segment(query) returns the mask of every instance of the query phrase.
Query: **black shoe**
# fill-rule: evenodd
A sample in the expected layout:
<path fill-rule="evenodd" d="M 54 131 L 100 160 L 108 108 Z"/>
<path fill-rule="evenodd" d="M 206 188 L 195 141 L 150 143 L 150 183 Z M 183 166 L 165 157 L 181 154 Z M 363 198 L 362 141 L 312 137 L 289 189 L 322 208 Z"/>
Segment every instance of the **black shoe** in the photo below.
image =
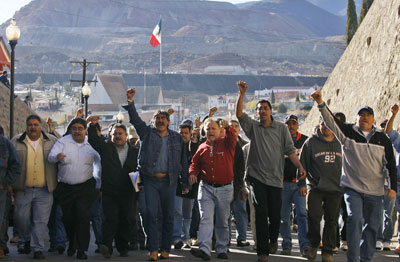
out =
<path fill-rule="evenodd" d="M 178 250 L 182 248 L 183 246 L 183 241 L 179 240 L 181 241 L 179 241 L 174 244 L 174 249 L 178 249 Z"/>
<path fill-rule="evenodd" d="M 25 242 L 24 247 L 25 254 L 30 254 L 31 250 L 30 241 L 26 241 L 28 242 Z"/>
<path fill-rule="evenodd" d="M 61 246 L 57 246 L 57 248 L 56 248 L 58 252 L 59 255 L 60 253 L 60 255 L 64 253 L 65 251 L 65 247 Z"/>
<path fill-rule="evenodd" d="M 76 250 L 74 249 L 69 249 L 68 247 L 67 254 L 69 256 L 73 256 L 75 254 Z"/>
<path fill-rule="evenodd" d="M 56 252 L 57 251 L 57 247 L 55 246 L 50 246 L 50 249 L 49 247 L 48 252 Z"/>
<path fill-rule="evenodd" d="M 219 253 L 217 256 L 218 259 L 228 259 L 228 257 L 226 253 Z"/>
<path fill-rule="evenodd" d="M 269 253 L 271 254 L 275 254 L 277 251 L 278 247 L 278 243 L 276 242 L 272 243 L 270 243 L 269 246 Z"/>
<path fill-rule="evenodd" d="M 138 250 L 138 246 L 137 243 L 130 243 L 128 246 L 128 250 L 131 251 L 133 251 Z"/>
<path fill-rule="evenodd" d="M 199 249 L 193 249 L 193 247 L 190 251 L 190 253 L 194 256 L 202 259 L 206 261 L 208 261 L 212 258 L 210 256 L 206 254 L 203 250 Z"/>
<path fill-rule="evenodd" d="M 124 250 L 120 252 L 120 257 L 128 257 L 129 256 L 128 251 L 129 250 Z"/>
<path fill-rule="evenodd" d="M 144 242 L 140 242 L 139 245 L 139 249 L 142 250 L 146 250 L 146 246 Z"/>
<path fill-rule="evenodd" d="M 99 251 L 103 256 L 105 258 L 109 259 L 111 256 L 109 249 L 106 245 L 100 244 L 99 247 Z"/>
<path fill-rule="evenodd" d="M 34 251 L 33 259 L 45 259 L 45 258 L 44 254 L 40 251 L 36 251 L 35 253 Z"/>
<path fill-rule="evenodd" d="M 78 249 L 76 258 L 80 260 L 84 260 L 88 259 L 88 257 L 85 253 L 84 251 L 79 250 Z"/>
<path fill-rule="evenodd" d="M 237 247 L 246 247 L 250 245 L 250 243 L 244 240 L 238 240 L 237 243 Z"/>

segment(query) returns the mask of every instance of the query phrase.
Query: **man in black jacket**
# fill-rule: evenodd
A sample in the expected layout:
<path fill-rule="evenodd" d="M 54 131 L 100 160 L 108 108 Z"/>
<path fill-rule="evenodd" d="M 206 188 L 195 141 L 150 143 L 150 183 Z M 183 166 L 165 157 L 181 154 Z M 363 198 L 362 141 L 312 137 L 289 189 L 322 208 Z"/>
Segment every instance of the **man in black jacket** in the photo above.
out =
<path fill-rule="evenodd" d="M 137 194 L 134 189 L 129 174 L 129 173 L 137 170 L 137 162 L 138 150 L 127 142 L 127 128 L 121 124 L 115 124 L 111 132 L 111 140 L 107 140 L 97 135 L 98 116 L 92 116 L 88 131 L 88 136 L 89 142 L 92 146 L 101 156 L 102 170 L 102 184 L 101 188 L 102 194 L 103 207 L 105 219 L 103 226 L 103 244 L 99 245 L 99 250 L 105 258 L 110 258 L 112 251 L 112 245 L 114 238 L 117 250 L 123 258 L 128 256 L 129 227 L 130 229 L 129 212 L 132 206 L 132 201 L 136 202 Z"/>

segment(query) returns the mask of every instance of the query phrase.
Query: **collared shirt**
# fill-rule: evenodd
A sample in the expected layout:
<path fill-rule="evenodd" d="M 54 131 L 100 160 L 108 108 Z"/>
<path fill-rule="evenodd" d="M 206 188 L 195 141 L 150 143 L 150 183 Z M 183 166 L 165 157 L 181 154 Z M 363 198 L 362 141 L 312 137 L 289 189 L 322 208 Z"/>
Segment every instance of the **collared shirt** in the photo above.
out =
<path fill-rule="evenodd" d="M 100 156 L 91 146 L 88 142 L 86 137 L 84 143 L 79 143 L 75 142 L 71 135 L 67 135 L 56 142 L 53 147 L 48 157 L 48 162 L 54 163 L 58 162 L 58 177 L 59 181 L 64 183 L 73 185 L 82 183 L 88 180 L 93 177 L 93 164 L 101 165 L 100 160 Z M 57 160 L 57 155 L 61 153 L 65 153 L 66 157 L 60 161 Z"/>
<path fill-rule="evenodd" d="M 266 185 L 282 188 L 283 184 L 283 173 L 284 169 L 285 155 L 290 155 L 296 151 L 289 131 L 286 125 L 280 122 L 273 120 L 270 126 L 264 127 L 260 122 L 250 118 L 247 114 L 243 113 L 241 117 L 238 119 L 243 130 L 248 138 L 250 139 L 251 143 L 247 160 L 246 174 L 258 180 Z"/>
<path fill-rule="evenodd" d="M 129 148 L 127 144 L 127 142 L 126 142 L 121 150 L 120 151 L 117 147 L 117 151 L 118 155 L 121 165 L 122 166 L 123 166 L 126 160 L 128 154 L 128 150 Z"/>
<path fill-rule="evenodd" d="M 168 171 L 168 135 L 162 137 L 162 143 L 159 155 L 154 170 L 155 173 L 167 173 Z"/>

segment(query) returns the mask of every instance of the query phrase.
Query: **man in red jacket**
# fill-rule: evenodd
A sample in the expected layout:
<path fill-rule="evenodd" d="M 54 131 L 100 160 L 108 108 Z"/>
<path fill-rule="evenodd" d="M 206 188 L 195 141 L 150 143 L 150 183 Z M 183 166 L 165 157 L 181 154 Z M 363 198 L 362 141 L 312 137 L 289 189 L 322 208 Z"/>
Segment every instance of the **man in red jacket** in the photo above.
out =
<path fill-rule="evenodd" d="M 210 260 L 212 237 L 214 229 L 214 209 L 216 213 L 215 228 L 216 245 L 215 248 L 218 258 L 223 259 L 227 259 L 227 246 L 229 239 L 228 220 L 230 213 L 230 205 L 233 199 L 233 186 L 232 182 L 234 177 L 233 168 L 233 162 L 236 144 L 236 136 L 233 128 L 229 126 L 227 121 L 222 120 L 220 128 L 214 119 L 207 119 L 204 124 L 206 131 L 207 142 L 200 145 L 192 160 L 192 163 L 189 170 L 189 180 L 190 184 L 197 182 L 197 176 L 202 172 L 202 180 L 199 186 L 198 198 L 201 218 L 198 235 L 199 249 L 192 249 L 191 253 L 196 257 L 202 258 L 204 260 Z M 223 137 L 219 137 L 223 127 L 227 134 Z"/>

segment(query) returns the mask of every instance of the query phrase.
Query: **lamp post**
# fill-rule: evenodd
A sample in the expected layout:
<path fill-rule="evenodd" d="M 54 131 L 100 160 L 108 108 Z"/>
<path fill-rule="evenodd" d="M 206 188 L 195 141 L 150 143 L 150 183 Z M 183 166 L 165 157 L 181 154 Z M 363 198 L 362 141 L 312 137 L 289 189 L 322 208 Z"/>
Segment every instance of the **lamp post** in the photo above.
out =
<path fill-rule="evenodd" d="M 124 117 L 122 111 L 119 111 L 119 112 L 116 117 L 117 123 L 122 123 L 124 119 Z"/>
<path fill-rule="evenodd" d="M 91 93 L 91 89 L 89 85 L 88 86 L 88 82 L 85 82 L 84 86 L 82 88 L 82 95 L 84 96 L 84 100 L 85 116 L 85 120 L 88 116 L 88 99 Z"/>
<path fill-rule="evenodd" d="M 10 90 L 10 123 L 9 132 L 10 140 L 13 136 L 14 134 L 14 81 L 15 57 L 14 50 L 20 36 L 20 30 L 16 23 L 15 19 L 13 18 L 10 23 L 10 24 L 6 29 L 6 36 L 8 40 L 11 47 L 11 66 L 10 71 L 11 75 Z"/>

